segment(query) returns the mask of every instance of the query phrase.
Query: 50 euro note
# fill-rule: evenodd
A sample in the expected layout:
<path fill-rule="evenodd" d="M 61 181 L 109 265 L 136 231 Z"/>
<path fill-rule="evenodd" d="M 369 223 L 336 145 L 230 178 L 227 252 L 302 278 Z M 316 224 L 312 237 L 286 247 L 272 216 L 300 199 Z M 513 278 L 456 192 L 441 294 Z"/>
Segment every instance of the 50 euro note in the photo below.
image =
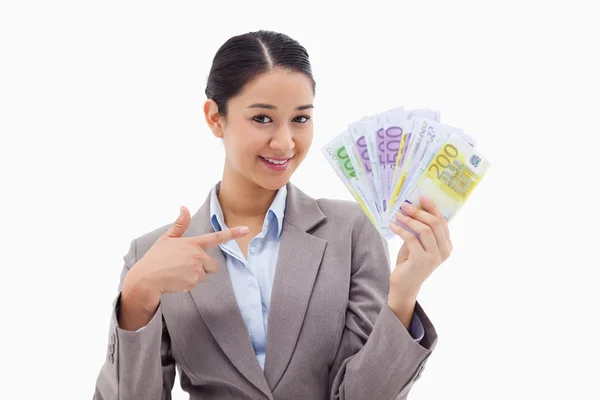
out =
<path fill-rule="evenodd" d="M 377 211 L 372 194 L 368 187 L 368 182 L 360 177 L 355 168 L 351 157 L 354 156 L 352 148 L 347 149 L 346 145 L 351 138 L 348 132 L 346 131 L 334 138 L 321 149 L 322 153 L 350 193 L 358 203 L 367 216 L 378 229 L 381 229 L 383 222 L 381 215 Z"/>
<path fill-rule="evenodd" d="M 449 223 L 467 200 L 486 173 L 491 165 L 480 153 L 463 135 L 453 132 L 449 136 L 434 155 L 403 198 L 402 202 L 390 213 L 388 222 L 398 223 L 409 231 L 418 236 L 414 231 L 396 220 L 396 212 L 403 212 L 400 207 L 403 202 L 407 202 L 418 208 L 422 208 L 419 198 L 423 195 L 429 198 L 439 209 Z M 391 239 L 395 234 L 388 228 L 383 235 L 386 239 Z"/>

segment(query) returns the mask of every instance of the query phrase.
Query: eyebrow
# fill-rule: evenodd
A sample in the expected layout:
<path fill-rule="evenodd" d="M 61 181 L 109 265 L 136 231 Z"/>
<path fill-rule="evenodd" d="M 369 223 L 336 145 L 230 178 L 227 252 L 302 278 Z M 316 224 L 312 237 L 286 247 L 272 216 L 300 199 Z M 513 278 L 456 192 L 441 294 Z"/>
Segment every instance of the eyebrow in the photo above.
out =
<path fill-rule="evenodd" d="M 261 103 L 256 103 L 249 106 L 247 107 L 250 108 L 262 108 L 275 110 L 278 109 L 274 106 L 269 104 Z M 299 106 L 295 109 L 297 110 L 303 110 L 307 109 L 314 108 L 314 104 L 307 104 L 309 105 L 305 105 Z"/>

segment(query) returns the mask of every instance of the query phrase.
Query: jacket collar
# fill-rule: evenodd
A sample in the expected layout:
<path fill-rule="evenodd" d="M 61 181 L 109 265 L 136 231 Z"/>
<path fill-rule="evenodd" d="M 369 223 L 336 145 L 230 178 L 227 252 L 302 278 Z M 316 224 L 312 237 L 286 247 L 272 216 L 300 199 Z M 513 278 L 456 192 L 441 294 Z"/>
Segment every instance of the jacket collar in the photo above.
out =
<path fill-rule="evenodd" d="M 279 382 L 292 356 L 326 246 L 327 241 L 312 235 L 310 231 L 326 219 L 315 198 L 309 196 L 289 182 L 286 186 L 287 196 L 281 234 L 281 240 L 273 286 L 268 326 L 264 374 L 261 369 L 249 339 L 249 335 L 237 303 L 223 253 L 219 246 L 205 249 L 206 253 L 220 264 L 217 272 L 209 275 L 205 281 L 190 291 L 199 313 L 223 351 L 239 371 L 244 376 L 272 400 L 271 393 Z M 210 207 L 211 193 L 192 217 L 188 231 L 190 236 L 197 236 L 213 232 Z"/>

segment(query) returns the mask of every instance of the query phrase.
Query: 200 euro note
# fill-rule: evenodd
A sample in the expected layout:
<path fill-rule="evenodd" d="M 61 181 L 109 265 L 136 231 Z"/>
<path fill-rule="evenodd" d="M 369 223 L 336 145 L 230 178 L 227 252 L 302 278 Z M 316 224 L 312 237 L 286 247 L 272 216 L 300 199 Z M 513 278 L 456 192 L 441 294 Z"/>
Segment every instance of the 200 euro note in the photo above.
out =
<path fill-rule="evenodd" d="M 419 199 L 422 194 L 428 197 L 440 210 L 449 223 L 466 202 L 491 165 L 468 140 L 458 133 L 452 133 L 433 157 L 415 183 L 404 196 L 404 201 L 408 202 L 418 208 L 422 208 Z M 395 216 L 396 212 L 401 211 L 400 204 L 390 213 L 388 222 L 398 223 Z M 395 234 L 389 229 L 383 234 L 386 239 L 392 238 Z M 401 225 L 415 234 L 411 229 L 402 224 Z"/>
<path fill-rule="evenodd" d="M 477 143 L 461 129 L 446 125 L 424 118 L 418 120 L 419 129 L 426 132 L 424 137 L 415 153 L 403 186 L 400 190 L 398 199 L 402 199 L 407 191 L 410 190 L 414 183 L 427 167 L 434 155 L 448 139 L 452 133 L 459 134 L 473 146 Z"/>
<path fill-rule="evenodd" d="M 338 176 L 372 222 L 376 227 L 380 228 L 382 224 L 382 217 L 376 212 L 376 208 L 373 205 L 374 201 L 371 193 L 368 189 L 368 185 L 366 181 L 360 181 L 344 143 L 344 136 L 349 134 L 346 131 L 329 141 L 321 150 L 327 160 Z"/>

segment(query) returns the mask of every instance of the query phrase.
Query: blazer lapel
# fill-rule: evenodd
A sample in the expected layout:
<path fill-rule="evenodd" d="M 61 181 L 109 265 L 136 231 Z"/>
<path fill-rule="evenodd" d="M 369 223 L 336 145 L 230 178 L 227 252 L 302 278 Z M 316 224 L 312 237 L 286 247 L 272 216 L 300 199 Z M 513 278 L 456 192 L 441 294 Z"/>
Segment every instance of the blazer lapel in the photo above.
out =
<path fill-rule="evenodd" d="M 289 363 L 297 341 L 327 242 L 307 232 L 313 228 L 326 218 L 315 200 L 304 193 L 288 182 L 288 194 L 283 227 L 271 298 L 271 302 L 268 320 L 268 327 L 264 374 L 271 390 L 276 387 Z"/>
<path fill-rule="evenodd" d="M 224 352 L 241 374 L 262 391 L 271 400 L 272 395 L 259 364 L 249 338 L 248 331 L 238 306 L 224 256 L 219 246 L 205 250 L 207 254 L 218 262 L 219 268 L 216 273 L 208 275 L 206 281 L 191 290 L 190 294 L 202 318 L 217 342 Z M 189 236 L 197 236 L 214 232 L 210 220 L 210 194 L 206 201 L 193 217 L 190 223 Z"/>

